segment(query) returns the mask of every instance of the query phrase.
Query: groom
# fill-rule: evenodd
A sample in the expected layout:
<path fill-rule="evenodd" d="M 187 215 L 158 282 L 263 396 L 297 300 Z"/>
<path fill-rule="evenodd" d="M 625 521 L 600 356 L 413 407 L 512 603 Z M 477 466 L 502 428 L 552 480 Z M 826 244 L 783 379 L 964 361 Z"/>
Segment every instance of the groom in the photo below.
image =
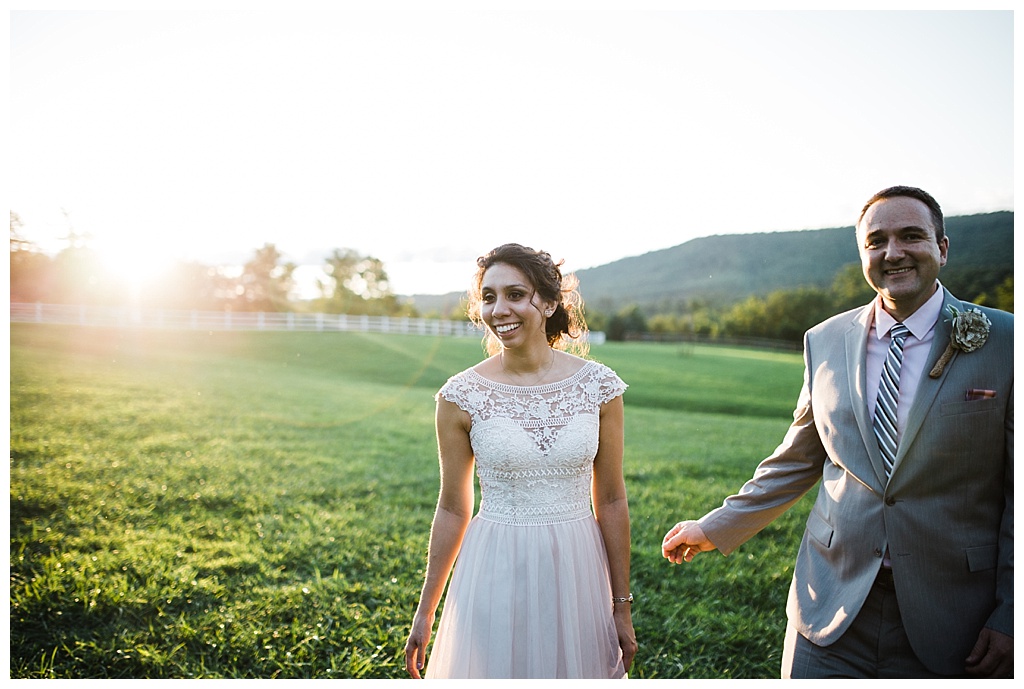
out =
<path fill-rule="evenodd" d="M 879 295 L 871 304 L 831 318 L 805 333 L 805 377 L 792 424 L 782 443 L 737 493 L 699 520 L 679 522 L 663 539 L 663 556 L 677 564 L 714 548 L 729 555 L 821 482 L 798 552 L 787 608 L 788 624 L 782 667 L 782 677 L 1013 677 L 1013 316 L 960 302 L 937 281 L 949 248 L 940 207 L 928 193 L 914 187 L 892 187 L 875 194 L 863 208 L 855 230 L 865 279 Z"/>

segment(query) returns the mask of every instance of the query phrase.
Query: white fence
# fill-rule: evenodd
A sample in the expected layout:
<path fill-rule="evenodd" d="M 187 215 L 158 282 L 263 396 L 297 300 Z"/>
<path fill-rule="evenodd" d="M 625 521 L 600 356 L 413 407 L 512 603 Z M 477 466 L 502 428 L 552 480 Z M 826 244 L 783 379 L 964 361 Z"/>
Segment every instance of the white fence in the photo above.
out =
<path fill-rule="evenodd" d="M 206 330 L 339 332 L 344 331 L 467 337 L 483 337 L 483 330 L 468 321 L 460 321 L 399 317 L 312 313 L 277 313 L 147 309 L 128 307 L 10 303 L 10 322 L 112 327 L 131 327 Z M 605 333 L 591 331 L 586 334 L 590 345 L 600 345 L 606 341 Z"/>
<path fill-rule="evenodd" d="M 10 323 L 36 323 L 112 327 L 133 327 L 208 330 L 324 331 L 351 331 L 408 334 L 482 337 L 483 331 L 467 321 L 459 321 L 398 317 L 312 313 L 274 313 L 147 309 L 124 307 L 11 303 Z"/>

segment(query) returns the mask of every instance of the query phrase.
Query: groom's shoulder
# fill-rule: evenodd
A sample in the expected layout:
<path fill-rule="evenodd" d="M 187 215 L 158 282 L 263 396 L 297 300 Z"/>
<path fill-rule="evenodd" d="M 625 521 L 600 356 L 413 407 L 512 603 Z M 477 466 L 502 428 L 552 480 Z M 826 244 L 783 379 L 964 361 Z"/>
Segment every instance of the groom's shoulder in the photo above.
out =
<path fill-rule="evenodd" d="M 1013 327 L 1014 317 L 1013 313 L 990 307 L 963 302 L 965 309 L 971 309 L 979 311 L 986 315 L 993 327 L 1000 328 L 1004 328 L 1012 331 Z"/>
<path fill-rule="evenodd" d="M 986 358 L 1005 356 L 1011 356 L 1009 366 L 1012 373 L 1012 358 L 1014 354 L 1014 317 L 1013 313 L 994 308 L 961 301 L 964 308 L 963 311 L 974 311 L 983 314 L 988 320 L 987 347 L 983 347 L 981 351 L 986 354 Z"/>
<path fill-rule="evenodd" d="M 1014 324 L 1014 314 L 1003 310 L 958 299 L 953 294 L 948 294 L 946 302 L 948 308 L 951 303 L 956 311 L 975 311 L 984 314 L 989 321 L 991 333 L 1008 334 L 1012 339 Z M 950 317 L 949 309 L 944 307 L 943 314 L 946 318 Z"/>
<path fill-rule="evenodd" d="M 870 308 L 870 304 L 865 306 L 860 306 L 834 315 L 810 328 L 808 334 L 816 335 L 834 333 L 846 330 L 862 316 L 865 310 Z"/>

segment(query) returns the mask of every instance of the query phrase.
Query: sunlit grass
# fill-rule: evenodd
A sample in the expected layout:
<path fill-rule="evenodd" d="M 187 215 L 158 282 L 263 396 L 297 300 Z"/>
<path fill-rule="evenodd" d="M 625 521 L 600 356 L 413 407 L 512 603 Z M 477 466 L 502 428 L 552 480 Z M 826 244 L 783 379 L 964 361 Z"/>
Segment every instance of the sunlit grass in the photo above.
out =
<path fill-rule="evenodd" d="M 432 395 L 448 376 L 481 359 L 479 341 L 347 333 L 244 333 L 113 330 L 13 324 L 11 328 L 11 676 L 25 678 L 330 678 L 404 677 L 402 650 L 422 579 L 429 525 L 438 486 Z M 687 567 L 671 567 L 660 557 L 659 540 L 672 523 L 716 506 L 781 439 L 800 381 L 800 356 L 715 348 L 608 343 L 591 352 L 627 380 L 627 479 L 632 513 L 634 618 L 641 646 L 632 677 L 777 677 L 784 624 L 784 602 L 802 518 L 798 507 L 730 558 L 706 555 Z"/>

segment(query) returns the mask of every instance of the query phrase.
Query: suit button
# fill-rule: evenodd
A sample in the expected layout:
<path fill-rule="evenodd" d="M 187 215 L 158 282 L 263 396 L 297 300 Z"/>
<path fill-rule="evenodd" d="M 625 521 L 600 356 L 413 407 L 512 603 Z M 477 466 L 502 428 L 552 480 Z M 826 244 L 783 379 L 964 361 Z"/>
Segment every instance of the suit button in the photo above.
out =
<path fill-rule="evenodd" d="M 892 497 L 890 496 L 885 499 L 885 504 L 888 506 L 893 506 L 896 502 L 896 500 Z"/>
<path fill-rule="evenodd" d="M 879 548 L 875 548 L 873 552 L 875 557 L 882 557 L 883 553 L 883 551 Z"/>

